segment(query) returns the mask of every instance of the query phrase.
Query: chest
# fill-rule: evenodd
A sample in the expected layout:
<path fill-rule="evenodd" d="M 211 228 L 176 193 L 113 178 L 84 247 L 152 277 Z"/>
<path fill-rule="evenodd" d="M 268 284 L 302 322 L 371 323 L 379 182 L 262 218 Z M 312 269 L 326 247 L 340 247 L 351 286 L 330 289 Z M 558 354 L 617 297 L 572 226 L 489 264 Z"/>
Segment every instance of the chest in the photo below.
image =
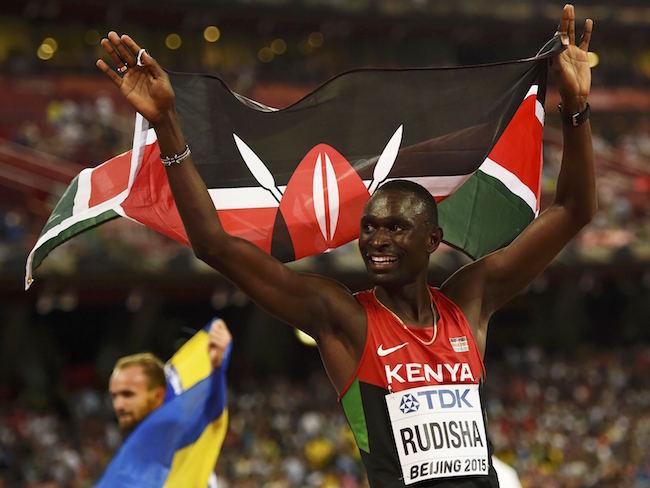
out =
<path fill-rule="evenodd" d="M 415 387 L 434 385 L 467 384 L 477 384 L 480 380 L 483 367 L 469 327 L 447 315 L 441 315 L 441 319 L 434 326 L 426 328 L 415 328 L 401 323 L 393 316 L 378 309 L 368 315 L 368 332 L 366 346 L 359 373 L 359 379 L 365 382 L 374 384 L 390 391 L 396 392 Z"/>

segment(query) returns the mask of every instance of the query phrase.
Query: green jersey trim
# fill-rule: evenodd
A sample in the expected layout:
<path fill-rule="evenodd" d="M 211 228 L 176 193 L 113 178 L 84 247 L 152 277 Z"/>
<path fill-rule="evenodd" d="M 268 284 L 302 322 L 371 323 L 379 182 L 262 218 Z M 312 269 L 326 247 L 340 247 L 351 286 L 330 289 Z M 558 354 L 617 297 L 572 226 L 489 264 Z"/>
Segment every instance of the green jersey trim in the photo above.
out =
<path fill-rule="evenodd" d="M 358 376 L 356 377 L 341 399 L 341 404 L 354 436 L 358 447 L 367 453 L 370 453 L 367 425 L 363 406 Z"/>

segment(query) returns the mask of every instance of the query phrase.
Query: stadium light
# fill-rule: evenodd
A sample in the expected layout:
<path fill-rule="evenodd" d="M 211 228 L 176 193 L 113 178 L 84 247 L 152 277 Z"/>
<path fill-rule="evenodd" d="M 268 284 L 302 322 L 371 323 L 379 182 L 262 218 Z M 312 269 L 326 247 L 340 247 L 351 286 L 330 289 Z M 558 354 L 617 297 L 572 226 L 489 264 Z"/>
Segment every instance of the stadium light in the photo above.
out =
<path fill-rule="evenodd" d="M 48 60 L 52 58 L 53 56 L 53 52 L 50 46 L 42 44 L 41 44 L 37 50 L 36 54 L 39 59 L 44 60 Z"/>
<path fill-rule="evenodd" d="M 205 27 L 204 31 L 203 36 L 204 34 L 204 39 L 208 42 L 213 43 L 218 41 L 221 35 L 219 28 L 213 25 L 212 25 Z"/>
<path fill-rule="evenodd" d="M 266 63 L 272 61 L 274 57 L 274 53 L 272 49 L 268 47 L 262 47 L 258 52 L 258 58 L 261 62 Z"/>
<path fill-rule="evenodd" d="M 321 47 L 324 41 L 323 33 L 319 32 L 312 32 L 308 37 L 308 42 L 310 46 L 315 48 L 320 47 Z"/>
<path fill-rule="evenodd" d="M 43 40 L 42 45 L 42 46 L 46 47 L 50 49 L 52 53 L 56 52 L 58 48 L 58 43 L 55 38 L 49 37 L 48 37 Z"/>
<path fill-rule="evenodd" d="M 278 38 L 278 39 L 273 40 L 270 46 L 270 47 L 274 54 L 279 55 L 284 54 L 282 53 L 286 52 L 287 46 L 286 42 L 282 39 Z"/>
<path fill-rule="evenodd" d="M 180 36 L 176 33 L 171 33 L 166 37 L 165 42 L 165 44 L 168 49 L 174 50 L 178 49 L 181 45 L 182 44 L 182 40 Z"/>

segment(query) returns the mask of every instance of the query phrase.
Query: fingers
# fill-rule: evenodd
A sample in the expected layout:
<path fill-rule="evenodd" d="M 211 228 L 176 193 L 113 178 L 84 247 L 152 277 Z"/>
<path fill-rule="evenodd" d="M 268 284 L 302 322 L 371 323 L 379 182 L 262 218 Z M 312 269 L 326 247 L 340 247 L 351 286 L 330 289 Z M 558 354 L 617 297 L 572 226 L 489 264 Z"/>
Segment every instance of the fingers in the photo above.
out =
<path fill-rule="evenodd" d="M 150 73 L 155 77 L 153 78 L 158 78 L 165 75 L 164 71 L 153 57 L 149 55 L 149 53 L 145 50 L 140 57 L 140 60 L 143 66 L 150 68 Z M 225 328 L 225 322 L 224 325 Z"/>
<path fill-rule="evenodd" d="M 566 4 L 563 10 L 562 18 L 559 24 L 556 34 L 560 36 L 563 44 L 566 45 L 571 45 L 576 44 L 575 25 L 575 11 L 574 6 L 570 4 Z M 587 19 L 585 22 L 584 31 L 579 47 L 587 52 L 588 49 L 593 27 L 593 20 Z"/>
<path fill-rule="evenodd" d="M 219 319 L 212 322 L 209 332 L 208 352 L 210 356 L 212 367 L 217 367 L 221 365 L 227 348 L 232 339 L 229 331 L 224 321 Z"/>
<path fill-rule="evenodd" d="M 590 41 L 593 28 L 593 19 L 586 19 L 585 23 L 583 35 L 580 46 L 581 50 L 588 51 Z"/>
<path fill-rule="evenodd" d="M 166 75 L 164 71 L 153 58 L 143 49 L 129 36 L 125 34 L 120 37 L 116 32 L 112 31 L 108 33 L 107 38 L 103 38 L 100 43 L 106 53 L 110 56 L 112 63 L 120 74 L 125 74 L 127 68 L 144 67 L 149 74 L 155 78 Z M 111 78 L 115 83 L 119 76 L 108 75 L 111 70 L 106 63 L 100 64 L 98 61 L 97 66 Z"/>
<path fill-rule="evenodd" d="M 131 67 L 135 66 L 135 55 L 121 40 L 120 36 L 116 32 L 112 31 L 108 33 L 108 38 L 111 43 L 122 61 L 124 63 Z"/>
<path fill-rule="evenodd" d="M 564 10 L 566 11 L 568 10 L 569 21 L 568 24 L 568 29 L 567 33 L 569 37 L 570 44 L 575 44 L 575 11 L 573 5 L 568 4 Z"/>
<path fill-rule="evenodd" d="M 137 53 L 139 52 L 141 48 L 129 35 L 125 34 L 123 34 L 120 38 L 121 42 L 129 48 L 133 53 Z"/>
<path fill-rule="evenodd" d="M 218 319 L 212 323 L 211 327 L 209 332 L 210 340 L 225 347 L 230 341 L 231 341 L 232 337 L 225 323 L 222 319 Z"/>
<path fill-rule="evenodd" d="M 103 73 L 107 75 L 108 78 L 116 84 L 116 86 L 120 87 L 122 82 L 122 78 L 102 60 L 97 60 L 96 65 Z"/>
<path fill-rule="evenodd" d="M 162 69 L 158 64 L 153 57 L 150 56 L 148 52 L 145 49 L 140 56 L 139 54 L 139 59 L 142 65 L 152 68 L 152 72 L 155 78 L 156 77 L 164 73 Z M 124 34 L 120 38 L 123 44 L 128 47 L 131 52 L 138 54 L 142 49 L 130 36 Z M 220 318 L 219 321 L 223 323 L 225 328 L 225 323 Z M 137 63 L 137 56 L 135 61 Z"/>
<path fill-rule="evenodd" d="M 210 331 L 209 330 L 210 335 L 217 335 L 217 334 L 220 330 L 224 330 L 226 328 L 225 323 L 222 319 L 216 319 L 218 320 L 214 320 L 211 324 Z"/>
<path fill-rule="evenodd" d="M 121 67 L 124 63 L 120 58 L 118 54 L 115 50 L 112 43 L 107 38 L 103 38 L 100 42 L 101 45 L 104 49 L 106 53 L 110 56 L 113 63 L 116 68 Z"/>

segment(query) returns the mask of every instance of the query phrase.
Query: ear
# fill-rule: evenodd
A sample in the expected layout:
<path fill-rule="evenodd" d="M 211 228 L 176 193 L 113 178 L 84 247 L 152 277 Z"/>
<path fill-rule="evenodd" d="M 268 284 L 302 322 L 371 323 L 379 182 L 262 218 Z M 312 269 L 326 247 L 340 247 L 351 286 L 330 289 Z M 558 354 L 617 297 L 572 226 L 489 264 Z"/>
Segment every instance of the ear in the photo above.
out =
<path fill-rule="evenodd" d="M 428 254 L 433 253 L 438 247 L 442 241 L 443 237 L 443 231 L 441 227 L 436 226 L 431 229 L 429 235 L 427 245 L 427 250 Z"/>
<path fill-rule="evenodd" d="M 163 404 L 166 392 L 166 388 L 160 387 L 158 387 L 154 389 L 154 394 L 153 398 L 156 406 L 154 407 L 157 408 Z"/>

